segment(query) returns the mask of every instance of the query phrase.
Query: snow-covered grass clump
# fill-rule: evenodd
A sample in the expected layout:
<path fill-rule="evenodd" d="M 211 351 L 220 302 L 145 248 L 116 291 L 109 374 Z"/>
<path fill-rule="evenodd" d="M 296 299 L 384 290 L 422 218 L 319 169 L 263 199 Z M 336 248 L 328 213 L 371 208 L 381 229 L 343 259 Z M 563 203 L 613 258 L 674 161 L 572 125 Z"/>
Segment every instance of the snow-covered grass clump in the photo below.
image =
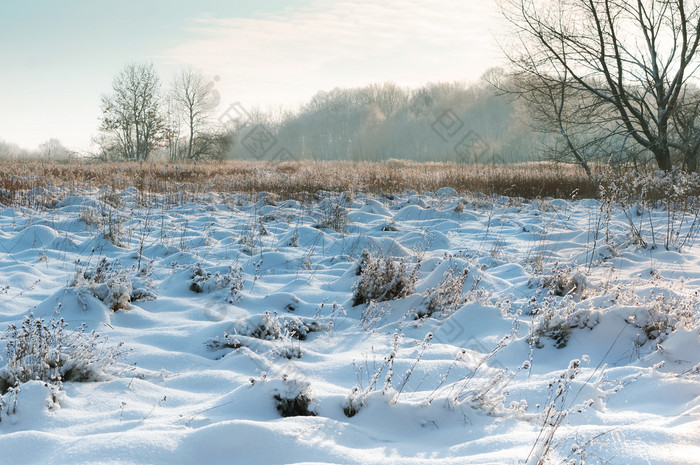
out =
<path fill-rule="evenodd" d="M 641 184 L 605 184 L 600 200 L 523 199 L 459 194 L 451 188 L 424 194 L 317 193 L 300 195 L 202 193 L 146 194 L 135 189 L 70 192 L 47 188 L 39 194 L 55 201 L 30 202 L 31 192 L 22 193 L 23 204 L 0 208 L 0 330 L 4 330 L 0 380 L 0 446 L 6 463 L 194 463 L 205 457 L 210 463 L 393 463 L 397 464 L 698 463 L 700 438 L 700 249 L 694 245 L 698 227 L 695 199 L 666 188 L 679 179 L 671 176 L 645 191 Z M 678 181 L 679 190 L 692 191 L 692 178 Z"/>

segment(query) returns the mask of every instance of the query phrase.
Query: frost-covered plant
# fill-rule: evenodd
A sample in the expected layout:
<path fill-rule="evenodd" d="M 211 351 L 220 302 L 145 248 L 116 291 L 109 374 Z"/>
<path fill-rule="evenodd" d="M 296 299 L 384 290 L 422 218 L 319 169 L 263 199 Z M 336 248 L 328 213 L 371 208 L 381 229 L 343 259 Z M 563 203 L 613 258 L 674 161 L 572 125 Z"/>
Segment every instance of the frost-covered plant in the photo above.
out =
<path fill-rule="evenodd" d="M 6 412 L 7 415 L 16 414 L 17 410 L 18 396 L 21 389 L 19 385 L 12 387 L 8 388 L 5 394 L 0 394 L 0 423 L 2 420 L 2 413 Z"/>
<path fill-rule="evenodd" d="M 503 409 L 506 398 L 504 393 L 513 377 L 510 371 L 505 369 L 499 369 L 485 378 L 485 381 L 468 387 L 464 386 L 457 390 L 453 391 L 453 394 L 447 398 L 447 405 L 452 407 L 458 405 L 468 405 L 473 408 L 481 410 L 488 414 L 493 414 Z M 469 376 L 464 379 L 471 381 L 473 377 Z"/>
<path fill-rule="evenodd" d="M 348 222 L 347 211 L 346 207 L 340 204 L 340 199 L 336 202 L 334 202 L 329 199 L 324 199 L 318 206 L 321 215 L 319 223 L 315 227 L 322 229 L 331 229 L 342 234 L 346 230 Z"/>
<path fill-rule="evenodd" d="M 273 353 L 288 360 L 301 358 L 303 354 L 300 342 L 289 337 L 286 336 L 282 338 L 280 346 L 275 349 Z"/>
<path fill-rule="evenodd" d="M 101 219 L 96 212 L 95 208 L 91 207 L 85 207 L 80 213 L 78 219 L 83 222 L 86 226 L 97 226 L 101 223 Z"/>
<path fill-rule="evenodd" d="M 208 284 L 212 276 L 211 272 L 207 271 L 199 262 L 192 267 L 191 274 L 191 279 L 192 281 L 189 288 L 192 291 L 196 293 L 201 293 L 205 292 L 205 287 L 209 287 Z"/>
<path fill-rule="evenodd" d="M 104 237 L 117 247 L 123 247 L 124 245 L 122 241 L 123 233 L 122 218 L 115 212 L 114 214 L 111 209 L 106 217 L 106 221 L 103 226 L 104 230 Z"/>
<path fill-rule="evenodd" d="M 389 403 L 396 403 L 399 397 L 403 391 L 409 379 L 413 373 L 417 365 L 420 361 L 425 351 L 433 337 L 433 333 L 427 333 L 422 342 L 420 349 L 416 358 L 410 367 L 405 372 L 395 391 L 395 397 Z"/>
<path fill-rule="evenodd" d="M 273 397 L 275 401 L 276 408 L 282 417 L 303 416 L 316 416 L 313 406 L 312 394 L 309 381 L 296 379 L 284 374 L 282 377 L 280 385 L 274 389 Z"/>
<path fill-rule="evenodd" d="M 312 320 L 313 321 L 306 320 L 299 318 L 286 318 L 283 325 L 284 327 L 284 331 L 290 338 L 302 341 L 307 339 L 309 334 L 326 328 L 326 326 L 320 324 L 316 321 Z"/>
<path fill-rule="evenodd" d="M 154 260 L 144 258 L 140 263 L 138 270 L 131 278 L 132 288 L 131 297 L 131 301 L 151 301 L 156 299 L 156 295 L 153 289 L 155 286 L 152 279 Z"/>
<path fill-rule="evenodd" d="M 358 413 L 365 404 L 366 399 L 372 392 L 376 390 L 377 384 L 384 372 L 386 372 L 384 387 L 381 394 L 385 395 L 391 391 L 393 399 L 392 382 L 394 373 L 393 368 L 394 361 L 398 350 L 399 342 L 402 336 L 397 331 L 393 337 L 392 350 L 384 359 L 380 366 L 374 373 L 367 386 L 363 388 L 359 385 L 352 388 L 351 392 L 345 400 L 343 404 L 343 412 L 348 417 L 352 417 Z M 358 380 L 362 379 L 361 378 L 362 365 L 358 368 L 356 364 L 356 369 L 358 369 Z"/>
<path fill-rule="evenodd" d="M 133 295 L 134 288 L 130 270 L 123 269 L 119 261 L 110 262 L 104 257 L 93 269 L 83 269 L 79 268 L 71 285 L 73 287 L 86 288 L 97 298 L 113 311 L 124 310 L 129 310 L 132 300 L 136 300 Z M 144 288 L 139 288 L 138 297 L 143 299 L 152 297 L 152 294 Z"/>
<path fill-rule="evenodd" d="M 262 315 L 260 322 L 251 329 L 248 335 L 257 339 L 270 340 L 276 340 L 281 338 L 283 333 L 283 327 L 279 317 L 276 312 L 265 311 Z"/>
<path fill-rule="evenodd" d="M 299 235 L 298 228 L 297 226 L 294 230 L 293 234 L 289 239 L 287 245 L 291 247 L 299 247 Z"/>
<path fill-rule="evenodd" d="M 384 358 L 382 363 L 373 374 L 366 387 L 362 387 L 362 373 L 366 371 L 366 376 L 370 374 L 367 365 L 355 365 L 358 378 L 358 383 L 346 398 L 342 405 L 344 414 L 348 417 L 352 417 L 357 414 L 364 405 L 368 396 L 377 390 L 377 385 L 384 374 L 384 381 L 381 393 L 389 405 L 396 404 L 405 388 L 417 365 L 421 360 L 425 351 L 433 337 L 432 332 L 425 335 L 415 359 L 411 365 L 401 376 L 395 372 L 394 366 L 399 348 L 399 344 L 404 335 L 394 332 L 390 353 Z"/>
<path fill-rule="evenodd" d="M 369 331 L 381 323 L 390 313 L 391 309 L 388 305 L 379 303 L 375 301 L 371 301 L 362 308 L 360 318 L 359 325 L 364 331 Z"/>
<path fill-rule="evenodd" d="M 700 175 L 676 169 L 669 171 L 658 171 L 650 173 L 629 173 L 619 177 L 609 175 L 603 178 L 600 187 L 600 197 L 603 205 L 619 204 L 628 222 L 633 243 L 645 248 L 648 244 L 643 229 L 646 222 L 648 222 L 652 245 L 655 246 L 658 232 L 663 237 L 664 247 L 668 250 L 681 250 L 686 246 L 692 245 L 696 238 L 700 228 Z M 666 213 L 665 228 L 655 226 L 651 216 L 651 209 L 662 206 Z M 610 212 L 608 207 L 607 215 L 609 223 Z"/>
<path fill-rule="evenodd" d="M 248 226 L 240 237 L 238 242 L 243 246 L 242 251 L 250 255 L 254 255 L 256 251 L 260 245 L 260 237 L 263 231 L 267 234 L 266 228 L 260 224 L 252 224 Z"/>
<path fill-rule="evenodd" d="M 552 269 L 551 274 L 539 277 L 538 281 L 541 287 L 549 290 L 552 295 L 560 297 L 572 296 L 579 300 L 585 298 L 584 292 L 587 286 L 587 281 L 585 276 L 580 272 L 574 269 L 570 266 L 562 266 L 556 263 Z"/>
<path fill-rule="evenodd" d="M 53 318 L 47 323 L 44 319 L 28 314 L 20 326 L 10 325 L 1 338 L 5 345 L 7 360 L 5 366 L 0 372 L 0 393 L 5 393 L 12 387 L 31 380 L 39 380 L 59 386 L 65 381 L 84 382 L 102 380 L 107 374 L 109 369 L 123 357 L 122 343 L 114 346 L 107 345 L 107 338 L 102 338 L 94 331 L 87 333 L 83 325 L 76 331 L 67 330 L 67 323 L 62 319 L 57 320 Z"/>
<path fill-rule="evenodd" d="M 549 401 L 542 415 L 542 425 L 539 433 L 529 453 L 525 463 L 528 465 L 543 465 L 552 451 L 554 435 L 570 412 L 566 405 L 567 397 L 572 383 L 579 372 L 580 360 L 576 359 L 570 362 L 568 369 L 563 372 L 558 378 L 550 382 L 549 387 Z M 584 409 L 588 407 L 594 402 L 590 401 L 586 401 Z"/>
<path fill-rule="evenodd" d="M 392 218 L 390 222 L 382 226 L 382 231 L 387 232 L 398 232 L 399 230 L 397 226 L 396 225 L 396 220 Z"/>
<path fill-rule="evenodd" d="M 403 259 L 395 261 L 388 257 L 372 257 L 365 249 L 358 268 L 360 278 L 355 286 L 353 298 L 353 306 L 374 302 L 380 302 L 403 298 L 413 293 L 420 269 L 420 260 L 409 273 L 407 261 Z"/>
<path fill-rule="evenodd" d="M 673 249 L 682 250 L 686 245 L 691 246 L 697 236 L 700 225 L 700 203 L 698 199 L 700 192 L 700 176 L 696 173 L 688 173 L 678 170 L 668 172 L 657 172 L 652 181 L 652 188 L 658 188 L 662 193 L 662 201 L 666 210 L 666 228 L 664 240 L 664 245 L 667 250 Z"/>
<path fill-rule="evenodd" d="M 554 341 L 555 348 L 560 349 L 566 346 L 573 330 L 587 328 L 591 329 L 599 323 L 599 313 L 592 311 L 590 307 L 578 308 L 571 294 L 560 299 L 551 294 L 546 296 L 539 302 L 536 297 L 530 302 L 533 319 L 529 339 L 531 345 L 537 348 L 544 348 L 541 338 L 545 337 Z"/>
<path fill-rule="evenodd" d="M 417 318 L 429 317 L 435 313 L 439 313 L 443 316 L 447 316 L 453 313 L 461 307 L 466 301 L 466 297 L 462 291 L 470 269 L 466 268 L 460 271 L 455 266 L 445 273 L 441 282 L 438 286 L 426 290 L 423 295 L 425 300 L 425 309 L 416 314 Z"/>
<path fill-rule="evenodd" d="M 477 354 L 483 350 L 474 365 L 474 354 L 464 349 L 457 353 L 453 362 L 440 378 L 434 391 L 426 398 L 425 403 L 430 405 L 441 393 L 445 393 L 445 404 L 450 408 L 466 405 L 483 411 L 488 414 L 500 413 L 504 411 L 505 393 L 509 384 L 520 371 L 527 368 L 525 363 L 516 371 L 509 370 L 496 362 L 498 369 L 494 371 L 489 365 L 489 361 L 500 351 L 507 347 L 515 338 L 518 331 L 519 324 L 516 318 L 513 328 L 508 334 L 501 338 L 495 346 L 489 350 L 476 341 Z M 456 381 L 445 385 L 454 370 L 466 367 L 466 374 Z M 477 381 L 480 377 L 483 381 Z"/>
<path fill-rule="evenodd" d="M 253 316 L 244 321 L 240 321 L 231 333 L 226 333 L 221 337 L 217 337 L 207 342 L 208 347 L 213 350 L 229 348 L 236 349 L 248 344 L 247 337 L 263 341 L 281 341 L 281 345 L 277 348 L 276 353 L 290 359 L 301 357 L 301 350 L 299 345 L 292 342 L 305 340 L 310 333 L 324 329 L 324 326 L 315 321 L 310 321 L 297 317 L 280 317 L 276 312 L 266 311 L 262 314 Z"/>
<path fill-rule="evenodd" d="M 343 315 L 347 314 L 345 308 L 341 305 L 334 301 L 330 306 L 329 304 L 330 310 L 327 317 L 322 316 L 326 307 L 326 303 L 321 303 L 317 308 L 315 317 L 314 317 L 317 321 L 322 319 L 325 321 L 322 323 L 317 323 L 318 330 L 323 330 L 329 332 L 333 331 L 336 323 L 336 319 Z"/>
<path fill-rule="evenodd" d="M 548 387 L 548 399 L 543 411 L 539 416 L 541 426 L 537 436 L 524 463 L 528 465 L 543 465 L 550 462 L 553 452 L 566 442 L 560 439 L 555 441 L 555 435 L 569 415 L 580 414 L 598 402 L 602 402 L 619 391 L 623 386 L 617 381 L 612 382 L 604 380 L 604 372 L 600 371 L 594 379 L 597 370 L 589 376 L 587 383 L 594 385 L 597 392 L 594 398 L 585 399 L 576 403 L 580 390 L 572 392 L 572 386 L 579 373 L 582 360 L 588 362 L 588 357 L 584 355 L 581 360 L 577 359 L 571 360 L 567 369 L 562 372 L 558 377 L 550 381 Z M 563 463 L 572 464 L 584 464 L 587 453 L 585 448 L 601 435 L 597 435 L 587 441 L 581 441 L 577 438 L 571 448 L 567 458 Z"/>
<path fill-rule="evenodd" d="M 634 342 L 639 348 L 652 340 L 656 345 L 661 343 L 676 329 L 683 326 L 690 327 L 693 323 L 695 316 L 698 312 L 699 303 L 697 294 L 690 296 L 668 296 L 664 294 L 656 294 L 651 290 L 649 297 L 635 313 L 627 318 L 627 322 L 641 330 Z"/>
<path fill-rule="evenodd" d="M 365 392 L 358 387 L 359 386 L 354 386 L 351 391 L 351 392 L 344 401 L 342 406 L 344 414 L 349 418 L 350 418 L 356 415 L 364 405 L 365 400 L 366 396 Z"/>
<path fill-rule="evenodd" d="M 237 333 L 232 334 L 225 332 L 223 336 L 218 336 L 206 342 L 207 347 L 212 350 L 227 349 L 238 349 L 243 347 L 240 337 Z"/>
<path fill-rule="evenodd" d="M 217 291 L 223 289 L 229 289 L 231 293 L 230 303 L 240 301 L 243 284 L 242 268 L 229 267 L 228 273 L 222 274 L 218 271 L 213 274 L 204 268 L 201 263 L 196 263 L 191 270 L 191 279 L 190 290 L 196 293 L 208 293 Z"/>

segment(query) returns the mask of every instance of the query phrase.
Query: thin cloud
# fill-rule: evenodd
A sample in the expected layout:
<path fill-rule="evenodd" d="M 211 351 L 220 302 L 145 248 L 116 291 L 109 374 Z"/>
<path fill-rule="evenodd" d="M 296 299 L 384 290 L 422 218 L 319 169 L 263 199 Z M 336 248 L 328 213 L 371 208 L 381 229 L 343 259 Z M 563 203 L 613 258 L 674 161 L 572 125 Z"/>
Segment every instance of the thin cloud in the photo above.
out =
<path fill-rule="evenodd" d="M 458 2 L 451 0 L 368 1 L 318 0 L 306 7 L 286 10 L 279 14 L 258 18 L 198 18 L 190 31 L 192 38 L 167 52 L 163 57 L 171 64 L 190 64 L 221 76 L 222 90 L 232 99 L 258 103 L 288 103 L 306 98 L 316 91 L 337 86 L 353 86 L 379 81 L 392 80 L 404 85 L 416 85 L 429 81 L 465 79 L 476 79 L 486 68 L 498 64 L 498 52 L 492 34 L 499 24 L 493 3 L 485 1 Z"/>

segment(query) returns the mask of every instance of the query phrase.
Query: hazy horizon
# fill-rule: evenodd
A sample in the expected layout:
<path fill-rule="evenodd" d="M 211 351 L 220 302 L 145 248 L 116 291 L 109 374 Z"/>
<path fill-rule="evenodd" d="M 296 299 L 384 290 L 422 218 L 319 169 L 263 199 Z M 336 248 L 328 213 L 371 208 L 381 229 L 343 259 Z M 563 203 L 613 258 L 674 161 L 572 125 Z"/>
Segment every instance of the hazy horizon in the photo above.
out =
<path fill-rule="evenodd" d="M 341 0 L 239 1 L 232 3 L 210 0 L 194 5 L 157 0 L 142 6 L 131 0 L 116 6 L 77 0 L 56 4 L 44 0 L 30 4 L 3 4 L 0 37 L 7 45 L 0 54 L 7 71 L 0 76 L 0 93 L 4 111 L 0 115 L 0 139 L 30 149 L 53 137 L 72 150 L 89 150 L 91 138 L 98 133 L 100 96 L 110 92 L 113 78 L 127 62 L 153 61 L 165 87 L 178 67 L 189 64 L 211 76 L 217 76 L 216 89 L 221 96 L 221 112 L 229 103 L 240 102 L 249 107 L 275 106 L 296 107 L 319 91 L 391 81 L 401 86 L 417 87 L 429 82 L 462 80 L 475 81 L 485 70 L 499 63 L 496 39 L 499 21 L 494 1 L 459 4 L 445 0 L 386 1 L 379 5 L 368 1 L 350 2 Z"/>

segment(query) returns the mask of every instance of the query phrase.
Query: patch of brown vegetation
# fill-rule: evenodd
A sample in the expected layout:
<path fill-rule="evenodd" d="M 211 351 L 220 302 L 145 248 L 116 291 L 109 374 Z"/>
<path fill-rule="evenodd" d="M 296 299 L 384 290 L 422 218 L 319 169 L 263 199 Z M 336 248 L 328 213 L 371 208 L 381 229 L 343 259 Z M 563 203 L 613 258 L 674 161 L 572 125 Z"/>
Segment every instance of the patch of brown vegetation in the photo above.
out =
<path fill-rule="evenodd" d="M 506 165 L 465 165 L 443 162 L 425 163 L 395 160 L 384 162 L 313 162 L 309 161 L 276 163 L 256 161 L 234 161 L 193 164 L 174 164 L 162 162 L 139 163 L 127 162 L 96 163 L 76 161 L 64 163 L 46 161 L 0 160 L 0 199 L 11 200 L 22 191 L 49 186 L 75 191 L 87 188 L 107 188 L 115 192 L 132 186 L 144 193 L 166 193 L 243 192 L 247 193 L 270 192 L 282 197 L 294 197 L 319 190 L 382 193 L 400 193 L 410 190 L 421 192 L 433 192 L 442 187 L 451 187 L 460 192 L 494 194 L 528 198 L 554 197 L 567 198 L 596 197 L 598 187 L 576 167 L 546 163 L 529 163 Z"/>

